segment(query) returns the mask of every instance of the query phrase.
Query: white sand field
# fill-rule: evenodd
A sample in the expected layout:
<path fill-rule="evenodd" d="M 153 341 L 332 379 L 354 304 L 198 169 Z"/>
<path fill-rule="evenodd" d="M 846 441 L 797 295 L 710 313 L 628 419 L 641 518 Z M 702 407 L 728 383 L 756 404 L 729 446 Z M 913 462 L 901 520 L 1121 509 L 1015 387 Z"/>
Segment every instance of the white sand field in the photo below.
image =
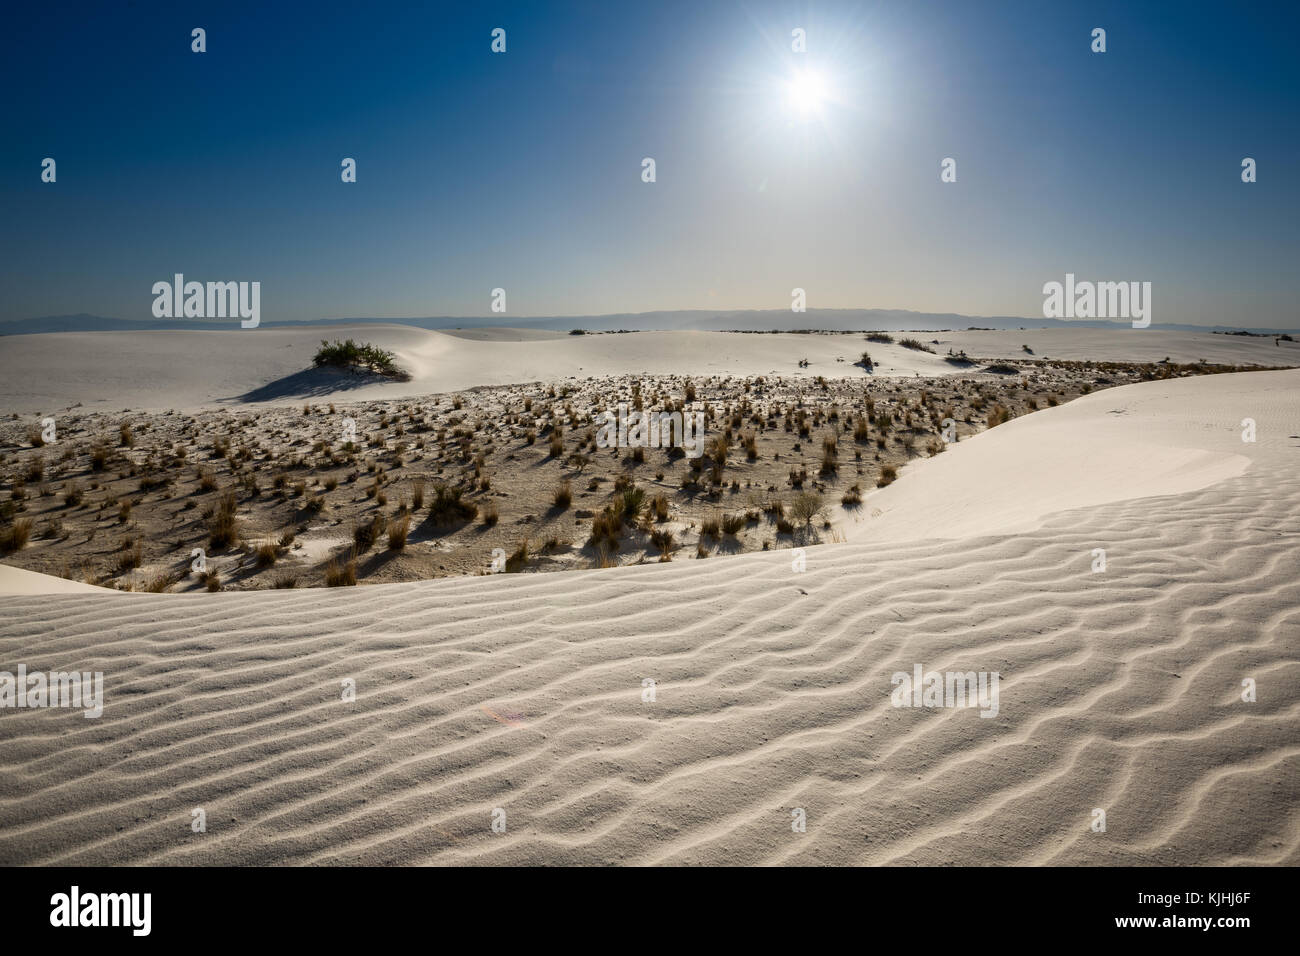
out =
<path fill-rule="evenodd" d="M 1030 358 L 1020 348 L 1027 343 L 1039 358 L 1156 362 L 1168 356 L 1172 362 L 1300 366 L 1300 342 L 1275 345 L 1273 339 L 1157 330 L 1060 329 L 1019 332 L 911 333 L 938 351 L 934 355 L 892 345 L 865 343 L 861 334 L 747 334 L 686 331 L 588 335 L 495 329 L 442 332 L 397 325 L 361 325 L 296 329 L 260 328 L 254 330 L 57 333 L 0 337 L 0 413 L 48 414 L 80 404 L 87 410 L 186 409 L 233 403 L 388 399 L 496 385 L 637 373 L 699 375 L 866 376 L 852 365 L 866 348 L 876 363 L 876 376 L 960 374 L 941 357 L 950 348 L 983 358 Z M 307 371 L 320 340 L 351 337 L 394 351 L 399 365 L 413 373 L 410 382 L 356 385 L 355 378 L 333 371 Z"/>
<path fill-rule="evenodd" d="M 0 669 L 103 671 L 106 702 L 98 720 L 69 709 L 0 710 L 0 863 L 121 864 L 590 864 L 1300 864 L 1300 370 L 1197 377 L 1122 386 L 1014 420 L 915 464 L 841 523 L 849 542 L 805 549 L 806 570 L 794 571 L 791 550 L 560 574 L 500 575 L 353 588 L 198 594 L 16 593 L 0 596 Z M 218 332 L 24 336 L 2 342 L 0 410 L 35 411 L 81 402 L 116 407 L 187 407 L 228 398 L 300 369 L 320 334 L 266 329 L 236 337 L 237 350 L 214 362 Z M 861 336 L 645 336 L 469 337 L 388 327 L 348 332 L 397 350 L 416 380 L 377 387 L 422 393 L 499 382 L 640 371 L 793 375 L 798 356 L 814 362 L 804 374 L 849 375 Z M 990 718 L 969 707 L 894 707 L 892 674 L 924 670 L 998 673 L 1001 699 Z M 1121 334 L 1175 361 L 1282 363 L 1271 340 L 1135 330 Z M 1058 357 L 1120 358 L 1114 332 L 961 333 L 954 346 L 985 355 L 981 333 Z M 871 345 L 875 358 L 901 372 L 938 358 Z M 1257 442 L 1241 441 L 1241 419 L 1255 419 Z M 191 831 L 192 810 L 206 811 L 206 833 Z M 340 699 L 345 680 L 355 680 L 355 702 Z M 1106 570 L 1093 572 L 1096 548 L 1106 550 Z M 1242 701 L 1244 680 L 1254 681 L 1257 700 Z M 126 369 L 154 361 L 149 376 Z"/>

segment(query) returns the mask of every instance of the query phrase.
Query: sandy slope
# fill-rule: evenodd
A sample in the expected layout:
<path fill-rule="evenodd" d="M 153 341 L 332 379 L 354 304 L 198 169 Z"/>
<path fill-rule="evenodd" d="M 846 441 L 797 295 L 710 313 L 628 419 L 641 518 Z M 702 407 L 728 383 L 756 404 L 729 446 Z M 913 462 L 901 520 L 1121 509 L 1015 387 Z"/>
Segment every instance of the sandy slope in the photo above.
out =
<path fill-rule="evenodd" d="M 389 399 L 492 385 L 624 374 L 839 376 L 866 374 L 852 366 L 866 347 L 876 363 L 876 375 L 934 375 L 955 373 L 941 357 L 950 347 L 980 357 L 1026 358 L 1021 344 L 1054 358 L 1140 361 L 1209 362 L 1228 364 L 1300 365 L 1300 345 L 1264 339 L 1195 333 L 1142 330 L 1069 329 L 1025 332 L 915 333 L 924 342 L 939 341 L 936 355 L 864 341 L 861 335 L 769 335 L 687 331 L 573 336 L 563 333 L 505 330 L 430 331 L 399 325 L 254 330 L 63 333 L 0 337 L 0 412 L 45 415 L 79 404 L 91 409 L 185 409 L 230 403 Z M 390 349 L 413 376 L 411 382 L 358 385 L 355 378 L 328 372 L 305 372 L 321 339 L 352 337 Z"/>
<path fill-rule="evenodd" d="M 1300 863 L 1300 590 L 1296 578 L 1300 523 L 1300 371 L 1186 379 L 1129 386 L 993 430 L 926 463 L 868 504 L 883 508 L 861 531 L 916 521 L 921 537 L 864 533 L 856 543 L 807 549 L 807 571 L 792 572 L 790 551 L 559 575 L 498 576 L 320 592 L 0 598 L 0 667 L 102 669 L 108 701 L 98 721 L 67 711 L 0 711 L 0 863 L 1007 863 Z M 1000 712 L 891 707 L 891 673 L 924 667 L 1000 672 Z M 1079 506 L 1051 459 L 1050 428 L 1067 425 L 1109 491 Z M 1258 443 L 1240 443 L 1237 422 L 1248 414 L 1258 421 Z M 207 833 L 191 833 L 191 809 L 207 811 Z M 1153 449 L 1132 458 L 1110 446 L 1116 440 Z M 1091 573 L 1094 547 L 1108 550 L 1107 572 Z M 1245 677 L 1258 681 L 1258 702 L 1239 700 Z M 807 833 L 791 832 L 791 809 L 807 811 Z M 340 701 L 340 681 L 356 679 L 357 702 Z M 1107 812 L 1106 833 L 1089 830 L 1094 807 Z M 490 831 L 492 809 L 506 810 L 507 832 Z M 937 523 L 925 515 L 946 501 L 954 514 Z M 642 702 L 643 679 L 657 680 L 655 703 Z M 1132 424 L 1115 433 L 1110 414 L 1120 407 Z"/>
<path fill-rule="evenodd" d="M 50 575 L 38 573 L 7 565 L 0 564 L 0 594 L 14 594 L 33 595 L 67 593 L 90 593 L 104 595 L 111 595 L 119 592 Z"/>

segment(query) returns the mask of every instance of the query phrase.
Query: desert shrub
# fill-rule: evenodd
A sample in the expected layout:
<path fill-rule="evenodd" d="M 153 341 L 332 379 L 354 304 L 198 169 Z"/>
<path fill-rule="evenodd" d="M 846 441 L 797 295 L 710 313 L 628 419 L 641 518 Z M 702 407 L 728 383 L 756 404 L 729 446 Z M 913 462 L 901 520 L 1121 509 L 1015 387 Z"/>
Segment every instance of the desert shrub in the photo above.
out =
<path fill-rule="evenodd" d="M 791 517 L 810 526 L 812 521 L 823 509 L 823 497 L 820 493 L 808 491 L 797 494 L 791 504 Z"/>
<path fill-rule="evenodd" d="M 484 506 L 481 512 L 481 518 L 482 524 L 486 527 L 492 527 L 496 525 L 499 519 L 499 513 L 497 505 L 493 502 L 488 502 Z"/>
<path fill-rule="evenodd" d="M 892 344 L 894 340 L 892 336 L 884 332 L 871 332 L 866 335 L 866 341 L 874 343 Z"/>
<path fill-rule="evenodd" d="M 857 484 L 855 484 L 847 490 L 846 490 L 841 499 L 841 503 L 846 506 L 853 506 L 858 505 L 862 502 L 861 487 Z"/>
<path fill-rule="evenodd" d="M 903 347 L 913 350 L 927 352 L 933 354 L 934 350 L 917 339 L 911 337 L 900 339 L 898 344 Z"/>
<path fill-rule="evenodd" d="M 720 520 L 721 529 L 724 534 L 734 536 L 743 528 L 746 522 L 743 515 L 724 515 Z"/>
<path fill-rule="evenodd" d="M 410 375 L 396 365 L 393 353 L 366 343 L 358 344 L 349 338 L 342 343 L 336 339 L 332 344 L 322 339 L 321 346 L 313 357 L 313 364 L 317 367 L 328 366 L 368 371 L 399 380 L 409 380 Z"/>
<path fill-rule="evenodd" d="M 897 477 L 897 469 L 892 465 L 886 465 L 882 467 L 880 476 L 877 482 L 877 487 L 885 487 L 892 483 Z"/>

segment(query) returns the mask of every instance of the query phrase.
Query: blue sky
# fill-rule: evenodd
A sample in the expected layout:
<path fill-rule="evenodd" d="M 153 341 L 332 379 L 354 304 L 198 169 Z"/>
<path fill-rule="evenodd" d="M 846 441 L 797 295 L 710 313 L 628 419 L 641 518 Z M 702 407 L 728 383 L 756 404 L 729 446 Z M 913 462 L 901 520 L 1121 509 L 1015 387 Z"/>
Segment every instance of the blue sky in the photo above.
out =
<path fill-rule="evenodd" d="M 1155 321 L 1294 327 L 1297 310 L 1292 278 L 1300 252 L 1300 118 L 1294 6 L 1279 4 L 969 2 L 849 3 L 675 2 L 436 5 L 96 4 L 14 8 L 3 42 L 4 144 L 0 154 L 0 319 L 81 312 L 147 319 L 153 283 L 182 271 L 189 280 L 260 280 L 263 320 L 489 314 L 491 289 L 506 288 L 508 315 L 572 315 L 676 309 L 789 308 L 791 288 L 804 287 L 810 308 L 894 308 L 990 315 L 1041 315 L 1043 283 L 1073 272 L 1082 279 L 1152 281 Z M 789 80 L 800 72 L 820 75 L 825 95 L 802 112 L 789 106 Z M 190 29 L 206 28 L 208 52 L 190 52 Z M 957 183 L 939 182 L 942 158 L 957 159 Z M 1240 161 L 1257 159 L 1259 182 L 1241 183 Z M 57 183 L 40 182 L 41 159 L 57 159 Z M 340 182 L 342 158 L 357 159 L 358 182 Z M 1107 53 L 1090 52 L 1090 31 L 1107 29 Z M 790 31 L 806 29 L 808 53 L 791 53 Z M 490 52 L 492 28 L 507 30 L 507 53 Z M 641 182 L 641 159 L 655 157 L 657 182 Z"/>

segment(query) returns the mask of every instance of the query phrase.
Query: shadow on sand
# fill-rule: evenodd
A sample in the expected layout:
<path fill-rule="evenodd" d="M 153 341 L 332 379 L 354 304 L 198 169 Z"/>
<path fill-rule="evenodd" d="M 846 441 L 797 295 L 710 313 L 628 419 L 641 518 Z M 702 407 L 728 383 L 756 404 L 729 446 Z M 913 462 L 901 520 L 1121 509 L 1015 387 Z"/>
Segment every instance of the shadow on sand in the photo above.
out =
<path fill-rule="evenodd" d="M 372 373 L 364 373 L 334 368 L 311 368 L 288 375 L 240 395 L 222 401 L 234 403 L 266 402 L 289 398 L 304 398 L 323 397 L 332 393 L 376 384 L 389 383 L 395 379 Z"/>

